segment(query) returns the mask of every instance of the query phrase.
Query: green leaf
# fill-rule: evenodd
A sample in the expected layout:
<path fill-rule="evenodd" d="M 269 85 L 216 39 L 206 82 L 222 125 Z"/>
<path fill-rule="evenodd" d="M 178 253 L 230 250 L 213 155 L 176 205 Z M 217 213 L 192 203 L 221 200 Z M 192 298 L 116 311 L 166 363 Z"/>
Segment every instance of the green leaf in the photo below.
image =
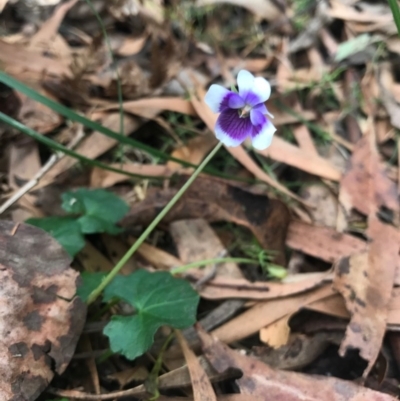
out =
<path fill-rule="evenodd" d="M 111 223 L 115 223 L 122 219 L 129 210 L 129 206 L 120 198 L 111 192 L 103 189 L 97 189 L 91 190 L 84 188 L 82 188 L 72 192 L 67 192 L 62 195 L 62 206 L 65 211 L 72 214 L 81 214 L 96 217 L 104 221 Z"/>
<path fill-rule="evenodd" d="M 82 272 L 80 276 L 81 278 L 81 283 L 78 287 L 76 295 L 80 297 L 84 302 L 86 302 L 91 292 L 98 287 L 98 286 L 107 274 L 108 273 L 102 272 L 96 272 L 92 273 L 88 272 Z"/>
<path fill-rule="evenodd" d="M 61 244 L 71 257 L 75 256 L 85 245 L 85 241 L 82 235 L 80 226 L 74 218 L 70 217 L 47 217 L 45 218 L 32 218 L 27 220 L 26 223 L 27 223 L 40 228 L 47 232 L 51 235 Z"/>
<path fill-rule="evenodd" d="M 123 299 L 136 309 L 136 316 L 114 316 L 104 329 L 104 334 L 109 337 L 111 349 L 122 354 L 129 359 L 133 359 L 141 355 L 151 346 L 155 333 L 160 326 L 166 325 L 180 329 L 188 327 L 195 323 L 197 307 L 199 300 L 199 296 L 185 280 L 174 278 L 169 272 L 160 272 L 150 273 L 144 270 L 140 270 L 128 276 L 117 276 L 104 291 L 104 300 L 107 301 L 116 297 Z"/>
<path fill-rule="evenodd" d="M 77 220 L 81 228 L 82 233 L 88 234 L 99 233 L 105 232 L 112 235 L 117 235 L 124 231 L 123 229 L 108 221 L 102 219 L 95 216 L 86 215 L 81 217 Z"/>

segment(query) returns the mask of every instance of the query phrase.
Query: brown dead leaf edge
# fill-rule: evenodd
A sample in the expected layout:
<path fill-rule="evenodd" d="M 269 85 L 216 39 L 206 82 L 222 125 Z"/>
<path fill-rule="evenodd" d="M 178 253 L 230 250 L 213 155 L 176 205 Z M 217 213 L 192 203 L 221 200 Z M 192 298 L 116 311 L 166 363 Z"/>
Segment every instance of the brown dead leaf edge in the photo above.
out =
<path fill-rule="evenodd" d="M 6 221 L 0 221 L 0 386 L 0 401 L 27 401 L 36 399 L 53 378 L 54 373 L 61 374 L 66 368 L 73 354 L 85 321 L 86 308 L 80 299 L 75 297 L 78 274 L 69 267 L 71 259 L 57 242 L 49 235 L 40 229 L 26 225 L 19 225 Z"/>

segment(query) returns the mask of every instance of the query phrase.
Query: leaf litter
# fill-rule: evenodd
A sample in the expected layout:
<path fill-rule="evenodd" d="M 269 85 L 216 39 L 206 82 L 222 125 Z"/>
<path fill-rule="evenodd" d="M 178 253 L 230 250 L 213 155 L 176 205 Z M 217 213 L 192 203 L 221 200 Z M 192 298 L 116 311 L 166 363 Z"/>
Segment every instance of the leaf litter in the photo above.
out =
<path fill-rule="evenodd" d="M 80 124 L 72 125 L 66 117 L 18 91 L 5 90 L 0 109 L 41 134 L 64 144 L 74 143 L 73 150 L 88 158 L 101 161 L 119 172 L 82 164 L 67 155 L 37 175 L 52 155 L 49 149 L 6 127 L 1 126 L 0 175 L 1 204 L 11 199 L 2 215 L 2 253 L 4 300 L 3 371 L 0 379 L 1 399 L 33 400 L 38 397 L 100 400 L 131 396 L 149 400 L 156 384 L 161 400 L 276 400 L 390 400 L 399 397 L 397 333 L 400 323 L 399 109 L 400 96 L 395 56 L 400 50 L 400 43 L 388 4 L 361 1 L 300 2 L 252 1 L 200 1 L 92 2 L 107 30 L 107 42 L 92 9 L 84 1 L 0 1 L 2 29 L 0 42 L 2 70 L 48 97 L 69 106 L 71 110 L 151 147 L 137 149 Z M 86 307 L 75 295 L 78 270 L 85 284 L 77 291 L 84 299 L 174 194 L 216 142 L 212 130 L 216 118 L 202 101 L 211 82 L 230 86 L 243 67 L 270 80 L 274 93 L 268 105 L 278 130 L 269 149 L 257 152 L 247 145 L 222 150 L 154 232 L 104 294 L 103 301 L 91 306 L 85 325 Z M 53 234 L 71 254 L 78 253 L 72 263 L 59 244 L 42 231 L 22 224 L 28 218 Z M 154 369 L 172 327 L 182 329 L 162 355 L 163 365 L 155 379 Z M 91 189 L 108 188 L 110 204 L 96 197 L 89 207 Z M 168 272 L 179 271 L 181 288 L 164 286 L 173 278 Z M 18 283 L 11 271 L 22 266 L 26 283 Z M 85 193 L 75 209 L 68 194 Z M 162 161 L 151 149 L 181 160 Z M 38 288 L 50 301 L 36 303 Z M 189 326 L 197 320 L 211 335 Z M 270 273 L 285 268 L 285 279 Z M 27 190 L 14 201 L 15 194 L 26 186 Z M 197 313 L 192 301 L 201 297 Z M 204 266 L 190 268 L 190 264 L 204 261 Z M 153 305 L 142 303 L 150 293 Z M 85 137 L 74 144 L 76 133 Z M 185 302 L 181 292 L 194 300 Z M 122 102 L 117 101 L 120 84 Z M 125 173 L 143 175 L 135 179 Z M 46 390 L 55 373 L 59 375 Z"/>

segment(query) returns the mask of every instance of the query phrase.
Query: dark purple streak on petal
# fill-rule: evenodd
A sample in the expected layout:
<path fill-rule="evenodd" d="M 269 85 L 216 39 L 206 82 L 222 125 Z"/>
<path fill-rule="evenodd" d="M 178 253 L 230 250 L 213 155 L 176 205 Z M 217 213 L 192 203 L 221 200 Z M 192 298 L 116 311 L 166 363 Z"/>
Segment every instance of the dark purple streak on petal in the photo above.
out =
<path fill-rule="evenodd" d="M 244 141 L 246 137 L 251 135 L 253 131 L 253 127 L 249 117 L 240 118 L 237 110 L 229 109 L 222 112 L 218 118 L 220 126 L 224 132 L 226 132 L 230 137 Z"/>

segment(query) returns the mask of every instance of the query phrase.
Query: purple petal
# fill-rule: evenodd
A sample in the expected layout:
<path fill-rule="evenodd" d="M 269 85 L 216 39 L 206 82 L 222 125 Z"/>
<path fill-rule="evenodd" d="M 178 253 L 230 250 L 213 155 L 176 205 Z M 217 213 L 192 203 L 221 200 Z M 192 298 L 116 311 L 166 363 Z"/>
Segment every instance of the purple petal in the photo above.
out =
<path fill-rule="evenodd" d="M 257 126 L 253 126 L 252 139 L 252 146 L 256 149 L 263 150 L 269 147 L 272 141 L 273 136 L 276 130 L 275 126 L 265 117 L 265 123 Z"/>
<path fill-rule="evenodd" d="M 252 125 L 256 127 L 260 126 L 266 123 L 267 119 L 265 115 L 256 109 L 252 109 L 250 112 L 250 117 Z"/>
<path fill-rule="evenodd" d="M 219 85 L 214 84 L 212 85 L 211 85 L 207 92 L 205 96 L 205 102 L 215 114 L 221 111 L 221 106 L 223 106 L 224 99 L 232 92 L 227 89 Z"/>
<path fill-rule="evenodd" d="M 249 117 L 240 118 L 237 110 L 232 109 L 228 109 L 223 111 L 218 118 L 215 128 L 216 137 L 226 146 L 237 146 L 241 144 L 253 131 L 253 125 L 252 125 Z"/>
<path fill-rule="evenodd" d="M 268 114 L 268 111 L 264 103 L 259 103 L 261 104 L 258 104 L 252 108 L 252 110 L 256 110 L 260 112 L 265 115 L 266 114 Z"/>
<path fill-rule="evenodd" d="M 245 106 L 245 103 L 241 96 L 239 94 L 232 92 L 228 95 L 228 102 L 229 108 L 236 109 L 237 109 L 241 108 Z"/>

